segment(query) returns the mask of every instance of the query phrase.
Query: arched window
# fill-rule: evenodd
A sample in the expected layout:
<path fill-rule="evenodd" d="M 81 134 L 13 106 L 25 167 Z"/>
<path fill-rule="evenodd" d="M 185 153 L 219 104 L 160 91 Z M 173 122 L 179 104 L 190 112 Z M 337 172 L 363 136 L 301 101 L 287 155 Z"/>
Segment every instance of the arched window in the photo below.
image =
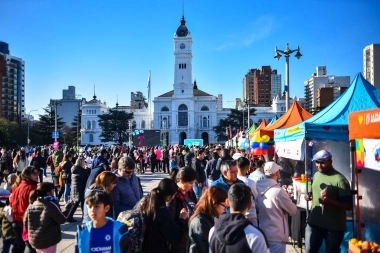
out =
<path fill-rule="evenodd" d="M 201 111 L 209 111 L 209 108 L 206 106 L 202 106 Z"/>
<path fill-rule="evenodd" d="M 93 134 L 90 134 L 89 137 L 89 142 L 94 142 L 94 139 Z"/>
<path fill-rule="evenodd" d="M 164 129 L 168 129 L 168 121 L 166 117 L 165 116 L 162 120 L 161 124 L 161 128 Z"/>
<path fill-rule="evenodd" d="M 141 128 L 144 129 L 146 128 L 146 125 L 145 120 L 142 120 L 141 123 Z"/>
<path fill-rule="evenodd" d="M 202 126 L 204 127 L 208 127 L 208 121 L 207 117 L 203 117 L 202 122 Z"/>
<path fill-rule="evenodd" d="M 169 108 L 165 106 L 163 107 L 162 107 L 161 111 L 169 111 Z"/>
<path fill-rule="evenodd" d="M 181 104 L 178 108 L 178 126 L 188 126 L 188 109 L 186 105 L 185 104 Z"/>
<path fill-rule="evenodd" d="M 132 126 L 136 128 L 137 128 L 136 121 L 134 119 L 132 122 Z"/>
<path fill-rule="evenodd" d="M 88 119 L 87 124 L 87 129 L 91 129 L 91 123 Z"/>
<path fill-rule="evenodd" d="M 95 120 L 93 120 L 92 123 L 92 129 L 95 129 Z"/>

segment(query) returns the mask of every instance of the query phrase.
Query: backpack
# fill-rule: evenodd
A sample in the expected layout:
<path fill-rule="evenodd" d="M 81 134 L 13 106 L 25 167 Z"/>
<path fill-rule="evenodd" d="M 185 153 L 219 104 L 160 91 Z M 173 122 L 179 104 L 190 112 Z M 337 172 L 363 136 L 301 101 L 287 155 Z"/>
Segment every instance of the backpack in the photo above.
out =
<path fill-rule="evenodd" d="M 138 209 L 141 204 L 141 200 L 133 209 L 121 212 L 118 216 L 117 221 L 121 222 L 126 225 L 127 225 L 128 229 L 128 244 L 129 252 L 142 252 L 144 237 L 146 229 L 146 218 L 144 214 Z"/>

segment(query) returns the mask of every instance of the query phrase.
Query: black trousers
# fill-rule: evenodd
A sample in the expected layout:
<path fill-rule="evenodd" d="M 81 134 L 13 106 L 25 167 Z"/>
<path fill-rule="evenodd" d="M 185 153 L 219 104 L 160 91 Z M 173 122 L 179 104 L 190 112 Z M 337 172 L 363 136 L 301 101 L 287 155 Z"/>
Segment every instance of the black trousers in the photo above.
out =
<path fill-rule="evenodd" d="M 15 243 L 12 249 L 12 253 L 23 253 L 26 245 L 22 238 L 23 224 L 23 222 L 19 222 L 15 221 L 12 223 L 12 227 L 15 235 Z"/>
<path fill-rule="evenodd" d="M 69 220 L 73 219 L 73 216 L 79 205 L 80 203 L 82 212 L 83 213 L 84 204 L 84 200 L 78 200 L 80 201 L 75 201 L 67 215 L 67 220 Z"/>

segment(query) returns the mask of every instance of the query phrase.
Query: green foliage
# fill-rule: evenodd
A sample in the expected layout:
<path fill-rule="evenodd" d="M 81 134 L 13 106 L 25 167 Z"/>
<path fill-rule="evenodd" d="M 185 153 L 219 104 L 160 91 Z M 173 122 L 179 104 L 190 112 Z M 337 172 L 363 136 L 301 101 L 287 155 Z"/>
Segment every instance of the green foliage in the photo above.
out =
<path fill-rule="evenodd" d="M 0 118 L 0 146 L 4 146 L 8 147 L 8 148 L 12 146 L 12 143 L 19 143 L 23 140 L 20 138 L 24 136 L 24 134 L 20 134 L 20 130 L 21 130 L 19 126 L 16 122 L 10 121 L 4 118 Z"/>
<path fill-rule="evenodd" d="M 38 134 L 41 138 L 42 143 L 38 143 L 41 144 L 45 144 L 52 143 L 53 141 L 52 137 L 52 133 L 55 129 L 55 110 L 52 110 L 51 111 L 49 107 L 43 109 L 45 112 L 45 114 L 39 115 L 39 120 L 38 127 L 34 128 L 33 131 L 34 133 Z M 64 118 L 61 118 L 57 117 L 57 130 L 61 129 L 65 124 L 66 123 L 61 120 Z M 63 140 L 62 136 L 61 135 L 59 141 L 62 142 Z"/>
<path fill-rule="evenodd" d="M 248 125 L 248 114 L 247 110 L 243 111 L 235 109 L 230 109 L 231 111 L 232 112 L 227 115 L 227 118 L 223 119 L 220 120 L 218 125 L 213 127 L 213 129 L 217 136 L 217 141 L 225 141 L 229 139 L 226 135 L 226 129 L 230 127 L 234 129 L 240 129 L 240 127 L 243 127 L 243 114 L 244 116 L 244 127 L 246 128 L 252 124 L 252 120 Z M 254 116 L 255 114 L 256 109 L 254 108 L 250 108 L 250 116 Z M 234 135 L 236 131 L 237 130 L 235 130 Z"/>
<path fill-rule="evenodd" d="M 127 142 L 129 135 L 128 130 L 129 126 L 128 125 L 128 121 L 134 119 L 133 113 L 127 113 L 124 111 L 110 109 L 108 114 L 98 115 L 99 118 L 98 123 L 102 130 L 100 137 L 102 142 L 116 142 L 121 145 L 123 142 Z"/>

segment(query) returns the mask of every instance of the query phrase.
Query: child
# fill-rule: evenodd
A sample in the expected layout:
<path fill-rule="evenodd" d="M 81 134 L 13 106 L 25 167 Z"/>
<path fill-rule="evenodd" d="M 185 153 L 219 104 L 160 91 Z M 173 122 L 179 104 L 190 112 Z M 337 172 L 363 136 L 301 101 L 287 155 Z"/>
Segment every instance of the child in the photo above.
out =
<path fill-rule="evenodd" d="M 171 157 L 171 159 L 169 165 L 169 170 L 171 171 L 173 169 L 177 169 L 178 167 L 176 160 L 175 154 L 174 153 Z"/>
<path fill-rule="evenodd" d="M 29 244 L 35 249 L 37 253 L 56 253 L 57 244 L 61 241 L 61 229 L 60 225 L 66 222 L 66 218 L 59 209 L 58 200 L 54 195 L 55 191 L 55 187 L 53 183 L 48 182 L 44 182 L 38 185 L 37 189 L 31 192 L 29 199 L 30 204 L 25 213 L 24 220 L 24 226 L 28 236 L 28 241 L 25 242 L 30 250 Z"/>
<path fill-rule="evenodd" d="M 14 244 L 15 240 L 15 235 L 12 228 L 12 222 L 9 221 L 5 216 L 3 208 L 0 208 L 0 221 L 2 238 L 3 244 L 3 248 L 1 252 L 2 253 L 9 253 L 10 251 L 11 246 Z M 9 200 L 6 200 L 6 205 L 9 205 Z"/>
<path fill-rule="evenodd" d="M 110 209 L 113 204 L 110 194 L 103 191 L 93 191 L 86 199 L 86 203 L 91 221 L 78 226 L 77 235 L 76 252 L 85 253 L 98 251 L 99 252 L 110 252 L 114 253 L 127 252 L 128 248 L 128 236 L 127 238 L 128 227 L 124 224 L 107 217 L 106 214 Z"/>
<path fill-rule="evenodd" d="M 237 183 L 231 186 L 228 192 L 228 198 L 225 203 L 230 207 L 230 214 L 225 214 L 214 220 L 215 224 L 209 233 L 209 252 L 216 253 L 232 252 L 236 251 L 245 252 L 252 252 L 269 253 L 269 246 L 264 234 L 261 230 L 253 226 L 251 222 L 244 217 L 252 204 L 252 192 L 250 188 L 244 184 Z"/>

